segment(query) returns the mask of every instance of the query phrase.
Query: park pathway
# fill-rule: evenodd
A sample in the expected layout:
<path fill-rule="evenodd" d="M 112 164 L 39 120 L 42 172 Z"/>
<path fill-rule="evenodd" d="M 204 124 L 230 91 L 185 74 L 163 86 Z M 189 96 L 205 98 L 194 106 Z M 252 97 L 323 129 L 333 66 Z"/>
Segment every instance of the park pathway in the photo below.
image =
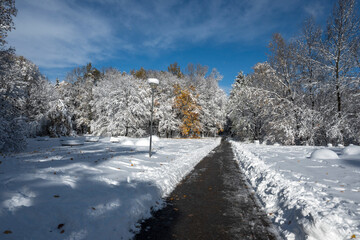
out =
<path fill-rule="evenodd" d="M 154 213 L 153 217 L 147 220 L 142 223 L 141 232 L 135 236 L 135 240 L 151 239 L 162 240 L 178 239 L 185 240 L 189 239 L 199 240 L 204 239 L 208 240 L 215 239 L 223 240 L 232 239 L 240 239 L 249 240 L 253 239 L 266 240 L 272 240 L 277 238 L 269 220 L 261 209 L 257 204 L 253 194 L 248 188 L 243 175 L 234 159 L 231 145 L 228 141 L 223 140 L 220 145 L 216 148 L 197 165 L 194 169 L 176 188 L 166 200 L 168 206 Z"/>

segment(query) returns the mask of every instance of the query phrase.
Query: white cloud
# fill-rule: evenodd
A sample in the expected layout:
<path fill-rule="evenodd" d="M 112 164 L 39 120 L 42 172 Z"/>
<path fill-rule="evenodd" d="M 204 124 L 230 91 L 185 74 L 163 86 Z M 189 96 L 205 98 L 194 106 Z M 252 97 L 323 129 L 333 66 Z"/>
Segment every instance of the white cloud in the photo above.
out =
<path fill-rule="evenodd" d="M 318 1 L 313 1 L 310 3 L 304 6 L 304 11 L 309 15 L 316 19 L 316 18 L 320 16 L 321 18 L 324 14 L 326 4 L 324 4 L 323 0 L 316 0 Z"/>
<path fill-rule="evenodd" d="M 9 34 L 8 42 L 17 49 L 17 53 L 30 59 L 43 68 L 64 68 L 76 65 L 82 65 L 90 61 L 99 61 L 117 56 L 125 56 L 157 53 L 165 50 L 182 48 L 190 44 L 201 44 L 208 42 L 215 44 L 234 42 L 240 42 L 248 44 L 261 41 L 263 45 L 263 36 L 267 36 L 280 26 L 284 26 L 289 23 L 283 21 L 282 14 L 297 10 L 303 1 L 299 0 L 256 0 L 250 1 L 230 0 L 226 1 L 218 0 L 207 1 L 203 0 L 190 1 L 168 0 L 89 0 L 85 1 L 63 0 L 17 0 L 18 15 L 15 19 L 16 30 Z"/>
<path fill-rule="evenodd" d="M 176 47 L 182 43 L 201 43 L 205 41 L 209 41 L 215 43 L 222 43 L 242 41 L 243 42 L 250 42 L 258 39 L 267 34 L 280 25 L 289 24 L 279 20 L 282 14 L 288 11 L 295 11 L 301 2 L 300 0 L 287 1 L 281 0 L 263 0 L 243 1 L 235 0 L 223 1 L 219 0 L 205 1 L 198 0 L 194 1 L 161 0 L 153 1 L 121 1 L 121 4 L 115 4 L 112 0 L 104 2 L 114 6 L 118 13 L 118 20 L 125 28 L 120 29 L 131 35 L 136 34 L 140 37 L 140 41 L 136 45 L 140 47 L 149 47 L 161 49 L 166 49 Z"/>
<path fill-rule="evenodd" d="M 64 67 L 83 64 L 90 60 L 94 54 L 98 58 L 107 54 L 109 48 L 114 41 L 114 37 L 109 22 L 100 15 L 88 9 L 77 6 L 72 6 L 64 1 L 55 1 L 33 0 L 28 2 L 17 1 L 19 10 L 18 15 L 15 19 L 16 30 L 9 34 L 9 43 L 15 46 L 18 54 L 23 55 L 29 58 L 40 66 L 45 68 Z"/>

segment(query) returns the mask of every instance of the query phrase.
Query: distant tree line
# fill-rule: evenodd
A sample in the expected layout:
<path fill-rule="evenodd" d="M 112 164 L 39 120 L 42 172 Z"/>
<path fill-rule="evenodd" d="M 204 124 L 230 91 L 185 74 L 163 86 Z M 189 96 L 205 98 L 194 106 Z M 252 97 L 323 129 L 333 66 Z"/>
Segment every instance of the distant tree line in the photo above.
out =
<path fill-rule="evenodd" d="M 226 95 L 219 87 L 218 82 L 223 78 L 214 68 L 209 74 L 207 66 L 189 64 L 185 74 L 175 62 L 169 66 L 168 71 L 162 71 L 146 70 L 142 68 L 126 73 L 113 68 L 104 69 L 100 72 L 89 64 L 83 69 L 77 68 L 66 77 L 66 81 L 58 84 L 57 88 L 60 93 L 61 98 L 72 114 L 73 128 L 77 134 L 90 133 L 105 136 L 132 136 L 141 137 L 149 134 L 150 122 L 151 90 L 146 80 L 151 77 L 159 79 L 160 83 L 156 90 L 155 97 L 153 125 L 153 132 L 162 137 L 189 137 L 216 136 L 223 130 L 226 119 L 225 113 Z"/>
<path fill-rule="evenodd" d="M 254 65 L 254 72 L 246 76 L 240 72 L 236 79 L 230 94 L 227 111 L 231 124 L 231 133 L 243 139 L 253 139 L 290 144 L 356 143 L 360 143 L 360 30 L 359 7 L 354 0 L 339 0 L 335 6 L 324 30 L 319 27 L 312 18 L 306 20 L 303 24 L 301 34 L 287 42 L 279 33 L 274 34 L 269 46 L 270 54 L 267 62 Z"/>

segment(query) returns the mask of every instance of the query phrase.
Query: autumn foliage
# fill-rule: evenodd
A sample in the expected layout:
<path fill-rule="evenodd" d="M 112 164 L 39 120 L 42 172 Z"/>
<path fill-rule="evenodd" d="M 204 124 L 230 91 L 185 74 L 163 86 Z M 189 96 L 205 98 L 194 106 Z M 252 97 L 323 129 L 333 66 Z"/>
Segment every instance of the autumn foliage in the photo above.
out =
<path fill-rule="evenodd" d="M 200 137 L 201 125 L 199 118 L 201 107 L 197 103 L 197 96 L 195 92 L 195 88 L 192 86 L 182 89 L 177 83 L 174 87 L 175 98 L 174 101 L 174 107 L 179 110 L 179 112 L 182 122 L 180 126 L 181 135 L 184 137 Z"/>

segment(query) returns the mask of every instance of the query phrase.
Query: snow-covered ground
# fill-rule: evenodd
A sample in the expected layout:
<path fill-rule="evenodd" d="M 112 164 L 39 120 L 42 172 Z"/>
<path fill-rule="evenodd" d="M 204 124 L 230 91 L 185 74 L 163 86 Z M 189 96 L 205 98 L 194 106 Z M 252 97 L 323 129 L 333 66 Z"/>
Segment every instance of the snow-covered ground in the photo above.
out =
<path fill-rule="evenodd" d="M 22 153 L 0 156 L 0 239 L 130 239 L 139 226 L 137 223 L 140 219 L 150 217 L 150 209 L 162 206 L 161 198 L 169 194 L 180 180 L 205 156 L 220 143 L 220 139 L 162 139 L 154 138 L 154 152 L 152 158 L 148 158 L 148 139 L 136 139 L 123 137 L 115 139 L 104 138 L 97 142 L 97 138 L 90 138 L 85 143 L 84 138 L 70 139 L 29 139 L 28 151 Z"/>
<path fill-rule="evenodd" d="M 325 148 L 336 152 L 335 156 L 329 151 L 319 151 L 310 156 L 313 151 L 324 147 L 282 146 L 271 146 L 255 144 L 246 144 L 232 141 L 236 158 L 243 169 L 249 182 L 269 216 L 285 239 L 323 239 L 330 240 L 353 239 L 360 239 L 360 156 L 359 147 L 344 149 L 340 147 L 329 147 Z"/>

